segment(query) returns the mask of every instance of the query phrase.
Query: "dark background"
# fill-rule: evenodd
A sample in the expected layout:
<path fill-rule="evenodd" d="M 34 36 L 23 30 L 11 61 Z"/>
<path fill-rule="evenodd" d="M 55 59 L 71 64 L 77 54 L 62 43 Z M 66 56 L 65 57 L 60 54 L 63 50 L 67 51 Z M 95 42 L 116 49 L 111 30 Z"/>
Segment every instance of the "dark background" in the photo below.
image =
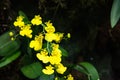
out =
<path fill-rule="evenodd" d="M 16 18 L 18 15 L 18 11 L 21 10 L 26 13 L 26 14 L 30 19 L 36 14 L 40 14 L 42 17 L 44 21 L 46 21 L 51 20 L 53 24 L 56 28 L 58 31 L 65 32 L 70 32 L 72 37 L 71 38 L 67 43 L 63 45 L 68 51 L 70 55 L 68 60 L 73 63 L 78 63 L 82 61 L 87 61 L 93 64 L 99 72 L 101 80 L 120 80 L 120 64 L 118 63 L 120 60 L 120 36 L 119 38 L 120 32 L 120 25 L 118 21 L 118 24 L 112 29 L 111 30 L 110 19 L 110 12 L 113 0 L 0 0 L 0 35 L 9 30 L 13 27 L 13 22 Z M 0 69 L 0 80 L 28 80 L 27 78 L 22 75 L 19 69 L 20 68 L 19 66 L 20 58 L 3 68 Z"/>

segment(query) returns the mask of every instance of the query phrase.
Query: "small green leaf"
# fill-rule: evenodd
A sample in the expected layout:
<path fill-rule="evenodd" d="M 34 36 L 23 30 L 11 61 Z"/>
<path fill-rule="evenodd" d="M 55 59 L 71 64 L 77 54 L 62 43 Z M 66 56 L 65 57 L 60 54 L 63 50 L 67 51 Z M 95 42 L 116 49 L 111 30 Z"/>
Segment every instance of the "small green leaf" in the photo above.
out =
<path fill-rule="evenodd" d="M 66 57 L 68 56 L 68 53 L 64 48 L 60 47 L 58 48 L 62 51 L 62 55 Z"/>
<path fill-rule="evenodd" d="M 20 45 L 17 41 L 14 40 L 14 41 L 11 40 L 9 34 L 9 32 L 7 32 L 3 34 L 0 36 L 0 56 L 7 56 L 12 54 L 19 49 Z"/>
<path fill-rule="evenodd" d="M 114 28 L 114 27 L 117 23 L 120 17 L 120 0 L 114 0 L 112 6 L 110 17 L 111 25 L 112 28 Z"/>
<path fill-rule="evenodd" d="M 0 61 L 0 68 L 7 65 L 8 64 L 15 60 L 20 56 L 21 52 L 19 51 L 18 51 L 13 54 L 9 56 L 3 57 Z"/>
<path fill-rule="evenodd" d="M 29 65 L 27 65 L 21 68 L 22 73 L 28 78 L 30 79 L 34 79 L 38 77 L 43 74 L 42 71 L 42 66 L 39 62 L 35 62 Z"/>
<path fill-rule="evenodd" d="M 91 80 L 99 80 L 99 75 L 95 67 L 91 64 L 87 62 L 81 62 L 79 65 L 83 67 L 88 73 L 88 79 Z"/>
<path fill-rule="evenodd" d="M 25 24 L 29 24 L 30 22 L 28 18 L 24 12 L 23 11 L 19 11 L 19 15 L 24 17 L 23 22 L 24 20 Z"/>

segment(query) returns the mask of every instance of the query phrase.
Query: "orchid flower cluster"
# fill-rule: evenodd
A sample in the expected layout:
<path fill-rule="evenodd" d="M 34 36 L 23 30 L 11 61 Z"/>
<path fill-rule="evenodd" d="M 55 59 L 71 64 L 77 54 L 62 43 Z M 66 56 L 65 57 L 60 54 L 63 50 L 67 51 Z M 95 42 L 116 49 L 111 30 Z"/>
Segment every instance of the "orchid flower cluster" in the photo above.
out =
<path fill-rule="evenodd" d="M 32 20 L 26 23 L 25 21 L 25 17 L 21 15 L 17 17 L 16 21 L 14 21 L 14 25 L 16 29 L 17 28 L 19 33 L 18 35 L 22 36 L 20 37 L 25 37 L 31 40 L 29 42 L 29 47 L 34 50 L 36 54 L 35 54 L 37 58 L 40 62 L 44 64 L 44 68 L 42 70 L 43 74 L 49 75 L 56 74 L 56 73 L 61 75 L 65 73 L 67 71 L 67 67 L 62 64 L 62 58 L 63 54 L 60 48 L 59 42 L 60 43 L 62 39 L 66 38 L 70 38 L 70 33 L 68 33 L 65 35 L 64 33 L 56 32 L 55 28 L 51 22 L 50 20 L 46 22 L 43 22 L 41 16 L 39 15 L 35 15 L 33 19 L 30 19 Z M 74 80 L 73 76 L 70 74 L 68 74 L 68 75 L 64 77 L 67 80 Z M 42 31 L 39 30 L 39 32 L 35 34 L 34 33 L 36 32 L 34 28 L 35 27 L 41 27 L 42 29 Z M 17 38 L 15 37 L 13 32 L 10 32 L 11 40 L 15 40 Z M 58 79 L 56 75 L 55 80 L 59 80 Z M 46 46 L 43 46 L 45 42 Z"/>

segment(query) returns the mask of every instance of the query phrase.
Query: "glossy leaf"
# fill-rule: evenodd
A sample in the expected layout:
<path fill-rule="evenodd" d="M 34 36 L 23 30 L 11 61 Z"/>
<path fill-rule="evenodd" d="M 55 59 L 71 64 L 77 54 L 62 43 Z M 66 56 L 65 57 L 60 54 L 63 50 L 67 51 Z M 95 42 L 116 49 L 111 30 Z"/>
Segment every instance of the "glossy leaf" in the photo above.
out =
<path fill-rule="evenodd" d="M 87 76 L 89 74 L 86 69 L 79 65 L 77 65 L 73 68 L 75 69 L 82 73 L 86 74 Z"/>
<path fill-rule="evenodd" d="M 111 25 L 112 28 L 114 28 L 118 21 L 120 17 L 120 0 L 114 0 L 112 5 L 110 17 Z"/>
<path fill-rule="evenodd" d="M 3 57 L 0 61 L 0 68 L 3 67 L 17 59 L 20 55 L 21 53 L 22 52 L 18 51 L 13 54 L 9 56 Z"/>
<path fill-rule="evenodd" d="M 39 62 L 35 62 L 29 65 L 27 65 L 21 68 L 22 73 L 28 78 L 30 79 L 34 79 L 38 77 L 43 74 L 42 71 L 42 66 Z"/>
<path fill-rule="evenodd" d="M 91 80 L 99 80 L 99 75 L 95 67 L 91 64 L 87 62 L 81 62 L 80 65 L 84 68 L 85 68 L 88 73 L 89 73 L 88 78 Z"/>
<path fill-rule="evenodd" d="M 14 40 L 14 41 L 11 40 L 9 34 L 9 32 L 8 32 L 4 33 L 4 34 L 0 36 L 0 56 L 7 56 L 12 54 L 19 49 L 20 45 L 17 41 Z"/>

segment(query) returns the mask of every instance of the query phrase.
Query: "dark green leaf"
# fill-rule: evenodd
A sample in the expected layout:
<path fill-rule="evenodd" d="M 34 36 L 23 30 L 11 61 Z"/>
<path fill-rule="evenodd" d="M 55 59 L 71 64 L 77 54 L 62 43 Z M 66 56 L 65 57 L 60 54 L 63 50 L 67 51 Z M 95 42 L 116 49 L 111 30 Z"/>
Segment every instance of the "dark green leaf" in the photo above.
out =
<path fill-rule="evenodd" d="M 91 64 L 87 62 L 81 62 L 80 65 L 81 66 L 88 72 L 88 76 L 89 80 L 99 80 L 99 75 L 95 67 Z"/>
<path fill-rule="evenodd" d="M 120 0 L 114 0 L 112 6 L 110 18 L 111 24 L 112 29 L 117 23 L 120 17 Z"/>
<path fill-rule="evenodd" d="M 21 65 L 24 65 L 22 66 L 27 65 L 28 65 L 32 63 L 33 63 L 33 59 L 31 59 L 31 58 L 28 54 L 24 54 L 21 59 Z"/>
<path fill-rule="evenodd" d="M 17 41 L 13 41 L 10 39 L 9 32 L 8 32 L 4 33 L 4 34 L 0 36 L 0 56 L 7 56 L 12 54 L 19 49 L 20 45 Z"/>
<path fill-rule="evenodd" d="M 85 69 L 81 66 L 79 65 L 77 65 L 73 68 L 75 69 L 82 73 L 86 74 L 87 76 L 89 74 L 86 69 Z"/>
<path fill-rule="evenodd" d="M 66 57 L 68 56 L 68 53 L 64 48 L 60 47 L 58 48 L 62 51 L 62 55 Z"/>
<path fill-rule="evenodd" d="M 34 55 L 33 54 L 32 50 L 28 45 L 27 50 L 27 52 L 29 55 L 30 56 Z"/>
<path fill-rule="evenodd" d="M 42 66 L 39 62 L 35 62 L 29 65 L 27 65 L 21 68 L 22 73 L 27 77 L 30 79 L 34 79 L 38 77 L 43 74 L 42 71 Z"/>
<path fill-rule="evenodd" d="M 25 24 L 29 24 L 30 22 L 28 18 L 24 12 L 23 11 L 19 11 L 19 15 L 24 17 L 23 22 L 24 20 Z"/>
<path fill-rule="evenodd" d="M 63 77 L 65 76 L 61 77 L 57 77 L 58 79 L 59 80 L 67 80 Z"/>
<path fill-rule="evenodd" d="M 38 78 L 35 80 L 54 80 L 54 75 L 46 75 L 44 74 L 42 75 Z"/>
<path fill-rule="evenodd" d="M 21 52 L 19 51 L 18 51 L 13 54 L 9 56 L 5 57 L 3 57 L 0 61 L 0 68 L 7 65 L 8 64 L 15 60 L 20 56 Z"/>

